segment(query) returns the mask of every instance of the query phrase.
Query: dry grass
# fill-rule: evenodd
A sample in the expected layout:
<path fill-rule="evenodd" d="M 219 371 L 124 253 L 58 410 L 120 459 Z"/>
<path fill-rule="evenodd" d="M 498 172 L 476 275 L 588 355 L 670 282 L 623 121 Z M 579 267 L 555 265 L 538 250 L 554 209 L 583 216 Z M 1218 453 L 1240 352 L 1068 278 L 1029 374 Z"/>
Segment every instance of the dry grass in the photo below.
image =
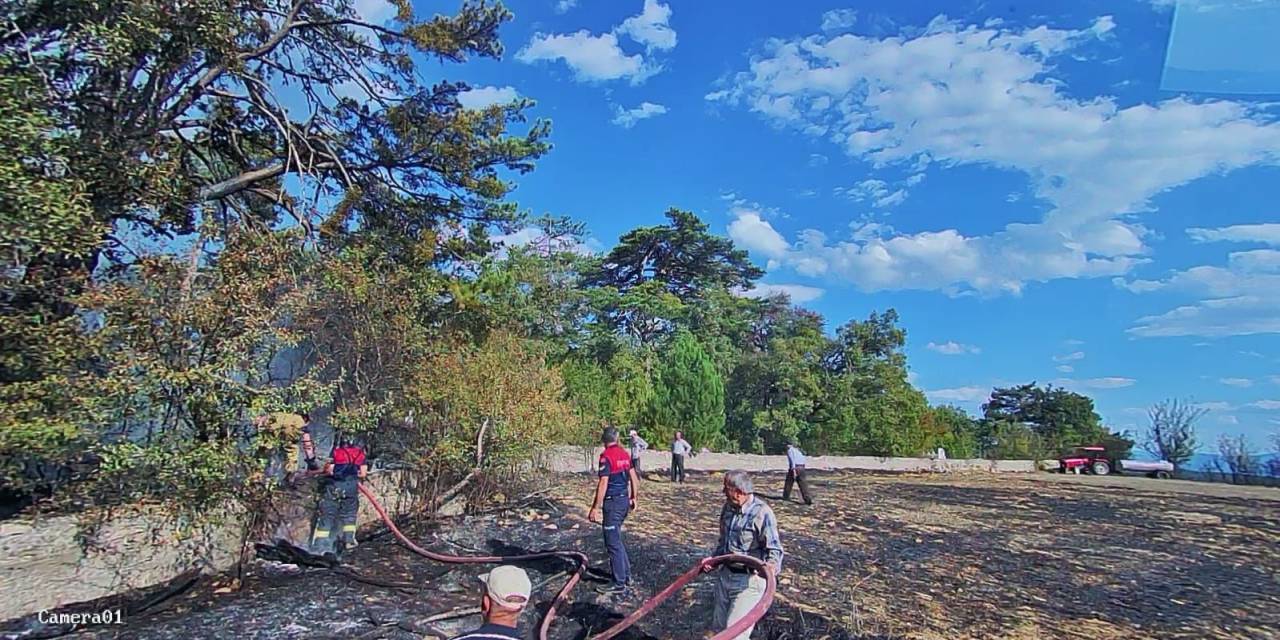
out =
<path fill-rule="evenodd" d="M 1202 496 L 1185 483 L 1157 483 L 980 474 L 896 475 L 814 473 L 815 506 L 781 501 L 782 476 L 757 476 L 757 486 L 778 514 L 787 555 L 774 607 L 752 636 L 757 640 L 990 640 L 1035 640 L 1053 638 L 1280 639 L 1280 500 L 1268 494 L 1234 493 L 1211 487 Z M 183 636 L 276 640 L 299 638 L 300 626 L 321 637 L 423 638 L 417 623 L 437 612 L 474 605 L 474 576 L 482 567 L 455 568 L 417 561 L 385 537 L 361 546 L 354 559 L 364 574 L 422 585 L 419 593 L 407 594 L 350 582 L 325 572 L 251 576 L 241 594 L 193 593 L 162 614 L 139 620 L 122 630 L 101 630 L 88 637 L 152 640 Z M 581 640 L 620 618 L 714 548 L 721 499 L 719 476 L 693 475 L 685 486 L 647 480 L 641 487 L 641 507 L 625 526 L 639 594 L 621 603 L 600 598 L 585 583 L 553 629 L 556 640 Z M 601 569 L 606 565 L 598 526 L 584 521 L 592 478 L 570 477 L 553 492 L 554 501 L 540 507 L 470 519 L 413 535 L 433 547 L 455 553 L 517 553 L 533 549 L 572 548 L 587 552 Z M 710 584 L 704 579 L 669 601 L 626 637 L 632 640 L 702 638 L 710 618 Z M 527 566 L 535 584 L 565 569 L 553 563 Z M 476 624 L 472 617 L 435 625 L 445 635 Z M 540 607 L 558 585 L 558 578 L 538 593 Z M 364 627 L 347 632 L 353 620 Z"/>

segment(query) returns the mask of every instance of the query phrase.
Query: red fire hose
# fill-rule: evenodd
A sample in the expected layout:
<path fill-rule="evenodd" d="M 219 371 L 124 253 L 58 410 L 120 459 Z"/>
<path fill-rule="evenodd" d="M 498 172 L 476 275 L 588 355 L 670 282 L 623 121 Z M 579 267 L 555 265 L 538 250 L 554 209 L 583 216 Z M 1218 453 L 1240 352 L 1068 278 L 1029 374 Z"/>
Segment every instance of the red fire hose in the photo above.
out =
<path fill-rule="evenodd" d="M 704 559 L 617 624 L 595 636 L 590 640 L 608 640 L 617 636 L 654 610 L 657 606 L 702 574 L 725 565 L 741 565 L 759 574 L 767 581 L 765 591 L 759 602 L 741 619 L 714 636 L 711 640 L 731 640 L 761 619 L 772 603 L 776 585 L 773 573 L 764 563 L 752 557 L 736 555 L 724 555 Z M 361 483 L 357 487 L 397 539 L 414 553 L 438 562 L 457 564 L 487 564 L 557 558 L 569 559 L 577 563 L 574 572 L 555 596 L 539 628 L 539 640 L 547 640 L 549 628 L 562 604 L 579 581 L 590 561 L 584 553 L 569 551 L 550 551 L 508 556 L 456 556 L 429 551 L 412 542 L 399 530 L 375 496 Z"/>

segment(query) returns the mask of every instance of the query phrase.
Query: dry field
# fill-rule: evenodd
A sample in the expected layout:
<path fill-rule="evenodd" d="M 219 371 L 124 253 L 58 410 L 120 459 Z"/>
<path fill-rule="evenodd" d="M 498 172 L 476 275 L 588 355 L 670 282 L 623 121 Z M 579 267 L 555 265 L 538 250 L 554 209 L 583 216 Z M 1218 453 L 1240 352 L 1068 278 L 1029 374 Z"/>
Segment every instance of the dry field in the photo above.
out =
<path fill-rule="evenodd" d="M 775 506 L 787 555 L 775 605 L 752 637 L 770 639 L 908 638 L 921 640 L 1073 638 L 1280 638 L 1280 490 L 1126 478 L 993 475 L 882 475 L 815 472 L 816 506 L 781 501 L 781 475 L 757 475 L 757 491 Z M 475 604 L 473 577 L 482 568 L 445 566 L 421 561 L 382 535 L 362 545 L 351 561 L 365 575 L 415 586 L 397 589 L 359 583 L 320 569 L 297 571 L 261 563 L 237 593 L 212 583 L 199 587 L 117 627 L 79 632 L 85 638 L 421 638 L 451 634 L 476 623 L 476 616 L 426 621 L 434 615 Z M 721 500 L 719 477 L 698 474 L 683 486 L 651 480 L 643 483 L 641 509 L 627 521 L 627 534 L 640 593 L 619 603 L 596 596 L 590 581 L 576 589 L 574 602 L 555 625 L 555 638 L 584 638 L 610 624 L 712 549 Z M 599 568 L 605 565 L 598 527 L 584 521 L 590 478 L 568 477 L 537 506 L 416 529 L 415 536 L 433 549 L 460 554 L 570 548 L 586 551 Z M 710 587 L 704 579 L 667 603 L 635 629 L 628 638 L 701 639 L 710 616 Z M 541 607 L 562 581 L 564 565 L 552 562 L 529 566 Z"/>

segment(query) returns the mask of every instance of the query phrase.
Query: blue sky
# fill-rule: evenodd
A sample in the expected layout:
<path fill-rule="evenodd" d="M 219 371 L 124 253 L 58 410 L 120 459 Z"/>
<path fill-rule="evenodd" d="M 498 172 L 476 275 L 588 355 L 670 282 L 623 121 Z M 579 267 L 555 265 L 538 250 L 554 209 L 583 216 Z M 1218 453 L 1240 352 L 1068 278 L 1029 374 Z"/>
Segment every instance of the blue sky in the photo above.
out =
<path fill-rule="evenodd" d="M 934 400 L 976 410 L 993 385 L 1050 381 L 1090 394 L 1109 425 L 1140 429 L 1148 405 L 1166 397 L 1189 398 L 1211 409 L 1201 428 L 1208 443 L 1222 433 L 1247 433 L 1260 448 L 1280 426 L 1280 110 L 1275 40 L 1280 14 L 1276 0 L 1152 0 L 1057 2 L 711 2 L 707 0 L 512 0 L 516 20 L 503 28 L 504 60 L 425 66 L 425 74 L 472 83 L 465 103 L 477 106 L 522 95 L 538 102 L 532 114 L 553 120 L 553 150 L 512 194 L 530 212 L 572 216 L 588 223 L 593 250 L 607 249 L 628 228 L 657 223 L 670 205 L 692 210 L 767 268 L 763 289 L 790 291 L 795 301 L 824 314 L 832 326 L 893 306 L 902 316 L 914 380 Z M 359 0 L 359 11 L 389 18 L 380 0 Z M 418 2 L 419 11 L 452 11 L 456 4 Z"/>

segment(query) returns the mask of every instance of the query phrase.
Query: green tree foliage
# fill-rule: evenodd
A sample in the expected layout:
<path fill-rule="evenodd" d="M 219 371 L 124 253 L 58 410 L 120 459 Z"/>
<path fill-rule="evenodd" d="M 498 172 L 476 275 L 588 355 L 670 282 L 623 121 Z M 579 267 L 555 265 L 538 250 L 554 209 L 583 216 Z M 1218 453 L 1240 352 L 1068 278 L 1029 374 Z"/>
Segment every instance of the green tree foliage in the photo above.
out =
<path fill-rule="evenodd" d="M 498 247 L 499 256 L 488 256 L 478 262 L 479 273 L 473 280 L 460 280 L 456 292 L 458 303 L 470 311 L 470 317 L 478 323 L 473 329 L 482 330 L 491 327 L 520 327 L 524 335 L 544 342 L 550 347 L 552 358 L 564 358 L 571 349 L 579 348 L 589 340 L 589 322 L 594 310 L 581 283 L 581 272 L 595 262 L 581 253 L 583 224 L 560 218 L 543 216 L 523 230 L 528 244 Z"/>
<path fill-rule="evenodd" d="M 767 300 L 751 327 L 751 349 L 744 354 L 730 379 L 731 397 L 728 434 L 740 450 L 756 453 L 781 450 L 790 439 L 805 438 L 824 393 L 822 360 L 829 346 L 827 338 L 822 333 L 822 318 L 814 313 L 789 306 L 786 300 Z"/>
<path fill-rule="evenodd" d="M 720 447 L 724 445 L 725 401 L 724 384 L 712 361 L 693 336 L 686 331 L 677 335 L 670 348 L 663 356 L 656 380 L 648 414 L 647 433 L 657 442 L 669 444 L 675 431 L 683 431 L 685 436 L 694 447 Z"/>
<path fill-rule="evenodd" d="M 896 310 L 890 309 L 883 314 L 872 313 L 866 321 L 851 321 L 839 328 L 834 345 L 827 358 L 827 367 L 835 374 L 874 377 L 881 374 L 896 375 L 900 373 L 905 379 L 906 371 L 906 360 L 902 350 L 906 341 L 906 331 L 897 326 L 899 319 Z"/>
<path fill-rule="evenodd" d="M 581 224 L 548 215 L 532 221 L 508 198 L 513 182 L 549 149 L 547 122 L 529 122 L 527 99 L 471 111 L 459 104 L 465 84 L 425 78 L 418 61 L 500 57 L 499 28 L 511 14 L 495 1 L 463 0 L 454 15 L 418 16 L 406 0 L 387 24 L 367 23 L 351 0 L 123 0 L 112 2 L 16 0 L 2 5 L 6 22 L 0 46 L 0 493 L 106 503 L 150 498 L 196 513 L 214 504 L 268 499 L 268 465 L 298 434 L 259 414 L 322 409 L 331 426 L 365 436 L 375 455 L 404 464 L 442 495 L 475 490 L 484 474 L 517 467 L 529 453 L 555 442 L 579 442 L 601 422 L 640 427 L 659 444 L 681 429 L 695 445 L 774 453 L 796 438 L 814 454 L 918 455 L 943 445 L 956 458 L 982 445 L 1002 456 L 1084 441 L 1126 442 L 1102 427 L 1089 399 L 1060 389 L 1029 386 L 997 391 L 979 425 L 956 409 L 931 407 L 907 379 L 904 330 L 894 309 L 842 324 L 829 336 L 824 318 L 781 297 L 744 298 L 763 273 L 746 254 L 689 211 L 670 209 L 665 223 L 629 231 L 606 256 L 584 256 Z"/>
<path fill-rule="evenodd" d="M 564 400 L 565 388 L 560 372 L 545 366 L 545 357 L 537 344 L 507 332 L 495 332 L 476 344 L 466 336 L 448 336 L 434 344 L 433 351 L 407 379 L 405 394 L 397 400 L 398 414 L 418 416 L 405 428 L 413 439 L 396 447 L 412 466 L 443 473 L 476 464 L 476 449 L 481 427 L 487 423 L 482 467 L 499 466 L 527 459 L 528 453 L 556 442 L 576 439 L 580 423 Z M 382 429 L 379 438 L 398 433 L 398 428 Z"/>
<path fill-rule="evenodd" d="M 196 510 L 238 494 L 238 488 L 261 472 L 264 460 L 242 451 L 275 451 L 284 435 L 252 429 L 245 414 L 320 404 L 328 399 L 328 386 L 304 375 L 287 388 L 269 384 L 270 362 L 297 344 L 302 336 L 281 321 L 303 306 L 291 268 L 300 258 L 298 244 L 285 236 L 248 234 L 231 236 L 215 262 L 197 272 L 191 262 L 163 256 L 142 260 L 125 279 L 96 286 L 75 299 L 84 313 L 77 338 L 66 341 L 71 348 L 46 353 L 40 368 L 56 374 L 0 386 L 0 447 L 5 483 L 11 490 L 48 493 L 67 480 L 63 471 L 68 464 L 102 464 L 96 482 L 82 488 L 98 502 L 160 497 Z"/>
<path fill-rule="evenodd" d="M 201 500 L 236 494 L 261 465 L 258 453 L 279 448 L 249 424 L 257 412 L 334 405 L 336 427 L 372 433 L 404 418 L 401 399 L 414 394 L 412 373 L 434 354 L 429 344 L 460 331 L 481 346 L 505 324 L 526 324 L 487 310 L 477 266 L 493 249 L 488 235 L 519 224 L 508 177 L 527 171 L 548 148 L 546 122 L 524 126 L 528 100 L 469 111 L 457 99 L 465 84 L 424 81 L 415 59 L 453 61 L 501 55 L 497 29 L 511 14 L 498 3 L 464 1 L 456 14 L 422 19 L 402 2 L 393 25 L 367 24 L 348 0 L 172 3 L 149 0 L 97 3 L 21 0 L 4 5 L 7 28 L 0 38 L 0 243 L 0 338 L 0 395 L 0 489 L 26 494 L 84 480 L 89 491 L 182 502 L 196 481 L 211 483 Z M 543 396 L 520 395 L 534 407 Z M 297 365 L 281 375 L 281 362 Z"/>
<path fill-rule="evenodd" d="M 951 406 L 937 406 L 929 409 L 922 419 L 922 426 L 927 440 L 926 451 L 942 447 L 950 458 L 965 459 L 978 457 L 977 425 L 973 418 L 960 408 Z"/>
<path fill-rule="evenodd" d="M 1055 450 L 1091 443 L 1102 435 L 1101 419 L 1093 409 L 1092 400 L 1079 394 L 1049 385 L 1042 388 L 1030 383 L 1013 387 L 994 389 L 988 402 L 983 405 L 984 419 L 996 423 L 1012 423 L 1026 426 L 1050 449 Z"/>
<path fill-rule="evenodd" d="M 996 459 L 1043 459 L 1054 455 L 1036 432 L 1025 424 L 1015 422 L 983 420 L 979 426 L 979 443 L 987 458 Z"/>
<path fill-rule="evenodd" d="M 67 142 L 72 169 L 88 191 L 95 219 L 110 228 L 126 222 L 145 232 L 166 235 L 193 233 L 201 216 L 270 225 L 283 216 L 311 231 L 321 219 L 301 193 L 284 193 L 283 178 L 294 177 L 314 194 L 346 195 L 346 205 L 335 210 L 342 222 L 403 237 L 452 223 L 509 215 L 497 201 L 509 188 L 497 170 L 526 171 L 545 148 L 546 125 L 537 124 L 524 135 L 508 136 L 507 125 L 522 120 L 526 103 L 499 105 L 478 112 L 461 109 L 456 94 L 466 86 L 445 82 L 429 87 L 416 70 L 411 55 L 460 62 L 472 56 L 498 57 L 502 50 L 496 29 L 511 16 L 499 3 L 465 2 L 457 14 L 421 19 L 403 2 L 393 27 L 364 22 L 349 1 L 299 2 L 294 0 L 173 2 L 144 0 L 99 3 L 22 0 L 7 5 L 11 29 L 0 43 L 4 71 L 41 79 L 39 97 L 55 119 L 49 126 Z M 331 232 L 350 227 L 331 223 Z"/>
<path fill-rule="evenodd" d="M 1115 433 L 1103 426 L 1090 397 L 1051 385 L 1039 388 L 1034 382 L 1013 387 L 994 389 L 987 404 L 983 404 L 985 430 L 989 439 L 998 431 L 1009 437 L 1018 427 L 1027 429 L 1034 438 L 1014 437 L 1017 443 L 1032 442 L 1038 449 L 1031 452 L 1040 457 L 1056 457 L 1074 446 L 1103 445 L 1114 458 L 1127 458 L 1135 442 L 1125 434 Z M 1009 451 L 1005 445 L 986 443 L 999 453 L 1003 457 Z"/>
<path fill-rule="evenodd" d="M 734 248 L 732 241 L 709 233 L 707 225 L 690 212 L 672 208 L 666 214 L 670 224 L 639 228 L 622 235 L 618 244 L 602 261 L 598 269 L 586 277 L 588 286 L 610 287 L 624 293 L 649 282 L 659 282 L 662 289 L 686 301 L 709 288 L 746 288 L 763 275 L 763 271 L 751 263 L 745 251 Z"/>

